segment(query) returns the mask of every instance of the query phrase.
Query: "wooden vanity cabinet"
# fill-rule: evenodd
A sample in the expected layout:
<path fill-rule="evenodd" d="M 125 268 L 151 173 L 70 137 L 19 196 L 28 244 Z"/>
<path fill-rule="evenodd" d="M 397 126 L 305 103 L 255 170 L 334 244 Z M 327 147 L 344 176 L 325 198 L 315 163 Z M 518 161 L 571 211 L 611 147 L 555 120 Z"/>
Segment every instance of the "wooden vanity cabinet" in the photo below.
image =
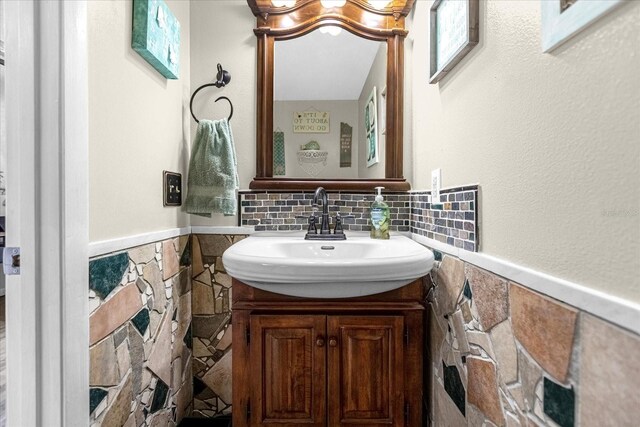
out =
<path fill-rule="evenodd" d="M 421 279 L 397 290 L 367 297 L 330 300 L 308 299 L 284 296 L 256 289 L 234 280 L 233 285 L 233 426 L 306 426 L 339 427 L 422 426 L 422 392 L 423 308 L 424 284 Z"/>

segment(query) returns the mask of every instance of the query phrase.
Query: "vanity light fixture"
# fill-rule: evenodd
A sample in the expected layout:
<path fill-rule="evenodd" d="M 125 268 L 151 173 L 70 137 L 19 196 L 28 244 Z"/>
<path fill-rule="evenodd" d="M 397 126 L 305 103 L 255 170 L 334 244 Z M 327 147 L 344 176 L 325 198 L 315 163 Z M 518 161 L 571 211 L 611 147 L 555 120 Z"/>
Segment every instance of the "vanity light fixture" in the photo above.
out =
<path fill-rule="evenodd" d="M 369 4 L 374 8 L 380 10 L 384 9 L 392 2 L 389 0 L 368 0 Z"/>
<path fill-rule="evenodd" d="M 339 27 L 334 25 L 329 25 L 325 26 L 319 28 L 320 32 L 324 34 L 328 34 L 332 36 L 337 36 L 341 33 L 342 29 L 342 28 Z"/>
<path fill-rule="evenodd" d="M 344 6 L 346 4 L 346 0 L 321 0 L 320 4 L 321 3 L 323 7 L 328 9 L 331 8 L 335 8 Z"/>
<path fill-rule="evenodd" d="M 295 5 L 296 1 L 297 0 L 272 0 L 271 2 L 274 7 L 292 7 Z"/>

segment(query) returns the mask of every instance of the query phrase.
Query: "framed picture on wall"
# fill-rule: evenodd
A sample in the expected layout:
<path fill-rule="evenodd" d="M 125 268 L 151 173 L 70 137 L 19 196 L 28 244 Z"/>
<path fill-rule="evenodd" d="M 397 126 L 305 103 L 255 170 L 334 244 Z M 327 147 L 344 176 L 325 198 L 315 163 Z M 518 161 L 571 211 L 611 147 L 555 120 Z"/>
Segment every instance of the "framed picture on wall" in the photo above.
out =
<path fill-rule="evenodd" d="M 543 52 L 547 53 L 553 50 L 612 10 L 624 3 L 625 0 L 541 0 L 541 22 L 542 46 Z"/>
<path fill-rule="evenodd" d="M 376 87 L 374 86 L 371 93 L 368 98 L 365 106 L 364 117 L 367 152 L 367 167 L 371 167 L 379 162 L 378 138 L 377 125 L 377 96 Z"/>
<path fill-rule="evenodd" d="M 479 43 L 479 0 L 435 0 L 430 11 L 430 84 L 435 84 L 451 71 L 464 57 L 470 51 Z"/>

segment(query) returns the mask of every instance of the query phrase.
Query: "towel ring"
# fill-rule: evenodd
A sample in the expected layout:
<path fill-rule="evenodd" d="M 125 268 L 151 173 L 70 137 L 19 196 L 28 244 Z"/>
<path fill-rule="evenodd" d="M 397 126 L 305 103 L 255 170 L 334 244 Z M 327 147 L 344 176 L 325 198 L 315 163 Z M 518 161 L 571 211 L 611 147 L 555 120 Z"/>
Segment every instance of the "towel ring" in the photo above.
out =
<path fill-rule="evenodd" d="M 210 86 L 216 86 L 215 82 L 210 84 L 207 84 L 202 86 L 195 91 L 192 96 L 190 102 L 190 111 L 192 116 L 196 123 L 199 123 L 199 121 L 196 117 L 193 111 L 193 105 L 192 105 L 195 97 L 198 92 L 203 89 Z M 230 121 L 233 115 L 233 111 L 234 111 L 232 102 L 231 101 L 228 97 L 224 96 L 221 96 L 214 100 L 216 101 L 213 102 L 217 102 L 222 99 L 223 99 L 229 102 L 230 108 L 230 113 L 228 117 L 228 121 Z"/>
<path fill-rule="evenodd" d="M 193 111 L 193 102 L 196 95 L 199 91 L 205 88 L 213 86 L 220 88 L 225 86 L 231 81 L 231 76 L 229 72 L 223 69 L 220 63 L 218 63 L 217 68 L 218 72 L 216 76 L 216 82 L 207 84 L 201 86 L 197 89 L 195 91 L 191 97 L 190 102 L 190 113 L 197 124 L 199 121 L 196 117 Z M 224 99 L 228 101 L 230 105 L 231 110 L 228 119 L 230 121 L 233 115 L 233 106 L 229 98 L 224 96 L 220 96 L 213 102 L 217 102 L 221 99 Z"/>

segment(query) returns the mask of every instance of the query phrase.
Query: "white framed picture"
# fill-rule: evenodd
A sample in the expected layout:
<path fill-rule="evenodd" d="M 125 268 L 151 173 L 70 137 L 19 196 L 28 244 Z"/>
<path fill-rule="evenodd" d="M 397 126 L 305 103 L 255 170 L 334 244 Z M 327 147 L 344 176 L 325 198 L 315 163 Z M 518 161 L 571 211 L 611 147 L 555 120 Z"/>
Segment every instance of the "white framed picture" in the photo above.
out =
<path fill-rule="evenodd" d="M 541 0 L 541 20 L 542 48 L 543 52 L 547 53 L 553 50 L 608 13 L 625 2 L 625 0 Z"/>
<path fill-rule="evenodd" d="M 367 167 L 371 167 L 379 162 L 379 155 L 377 123 L 377 96 L 376 87 L 374 86 L 371 93 L 367 99 L 364 112 L 364 117 L 367 152 Z"/>
<path fill-rule="evenodd" d="M 381 129 L 380 132 L 381 136 L 386 134 L 386 115 L 387 103 L 386 99 L 387 91 L 386 86 L 381 90 L 380 97 L 380 117 L 379 121 Z"/>

